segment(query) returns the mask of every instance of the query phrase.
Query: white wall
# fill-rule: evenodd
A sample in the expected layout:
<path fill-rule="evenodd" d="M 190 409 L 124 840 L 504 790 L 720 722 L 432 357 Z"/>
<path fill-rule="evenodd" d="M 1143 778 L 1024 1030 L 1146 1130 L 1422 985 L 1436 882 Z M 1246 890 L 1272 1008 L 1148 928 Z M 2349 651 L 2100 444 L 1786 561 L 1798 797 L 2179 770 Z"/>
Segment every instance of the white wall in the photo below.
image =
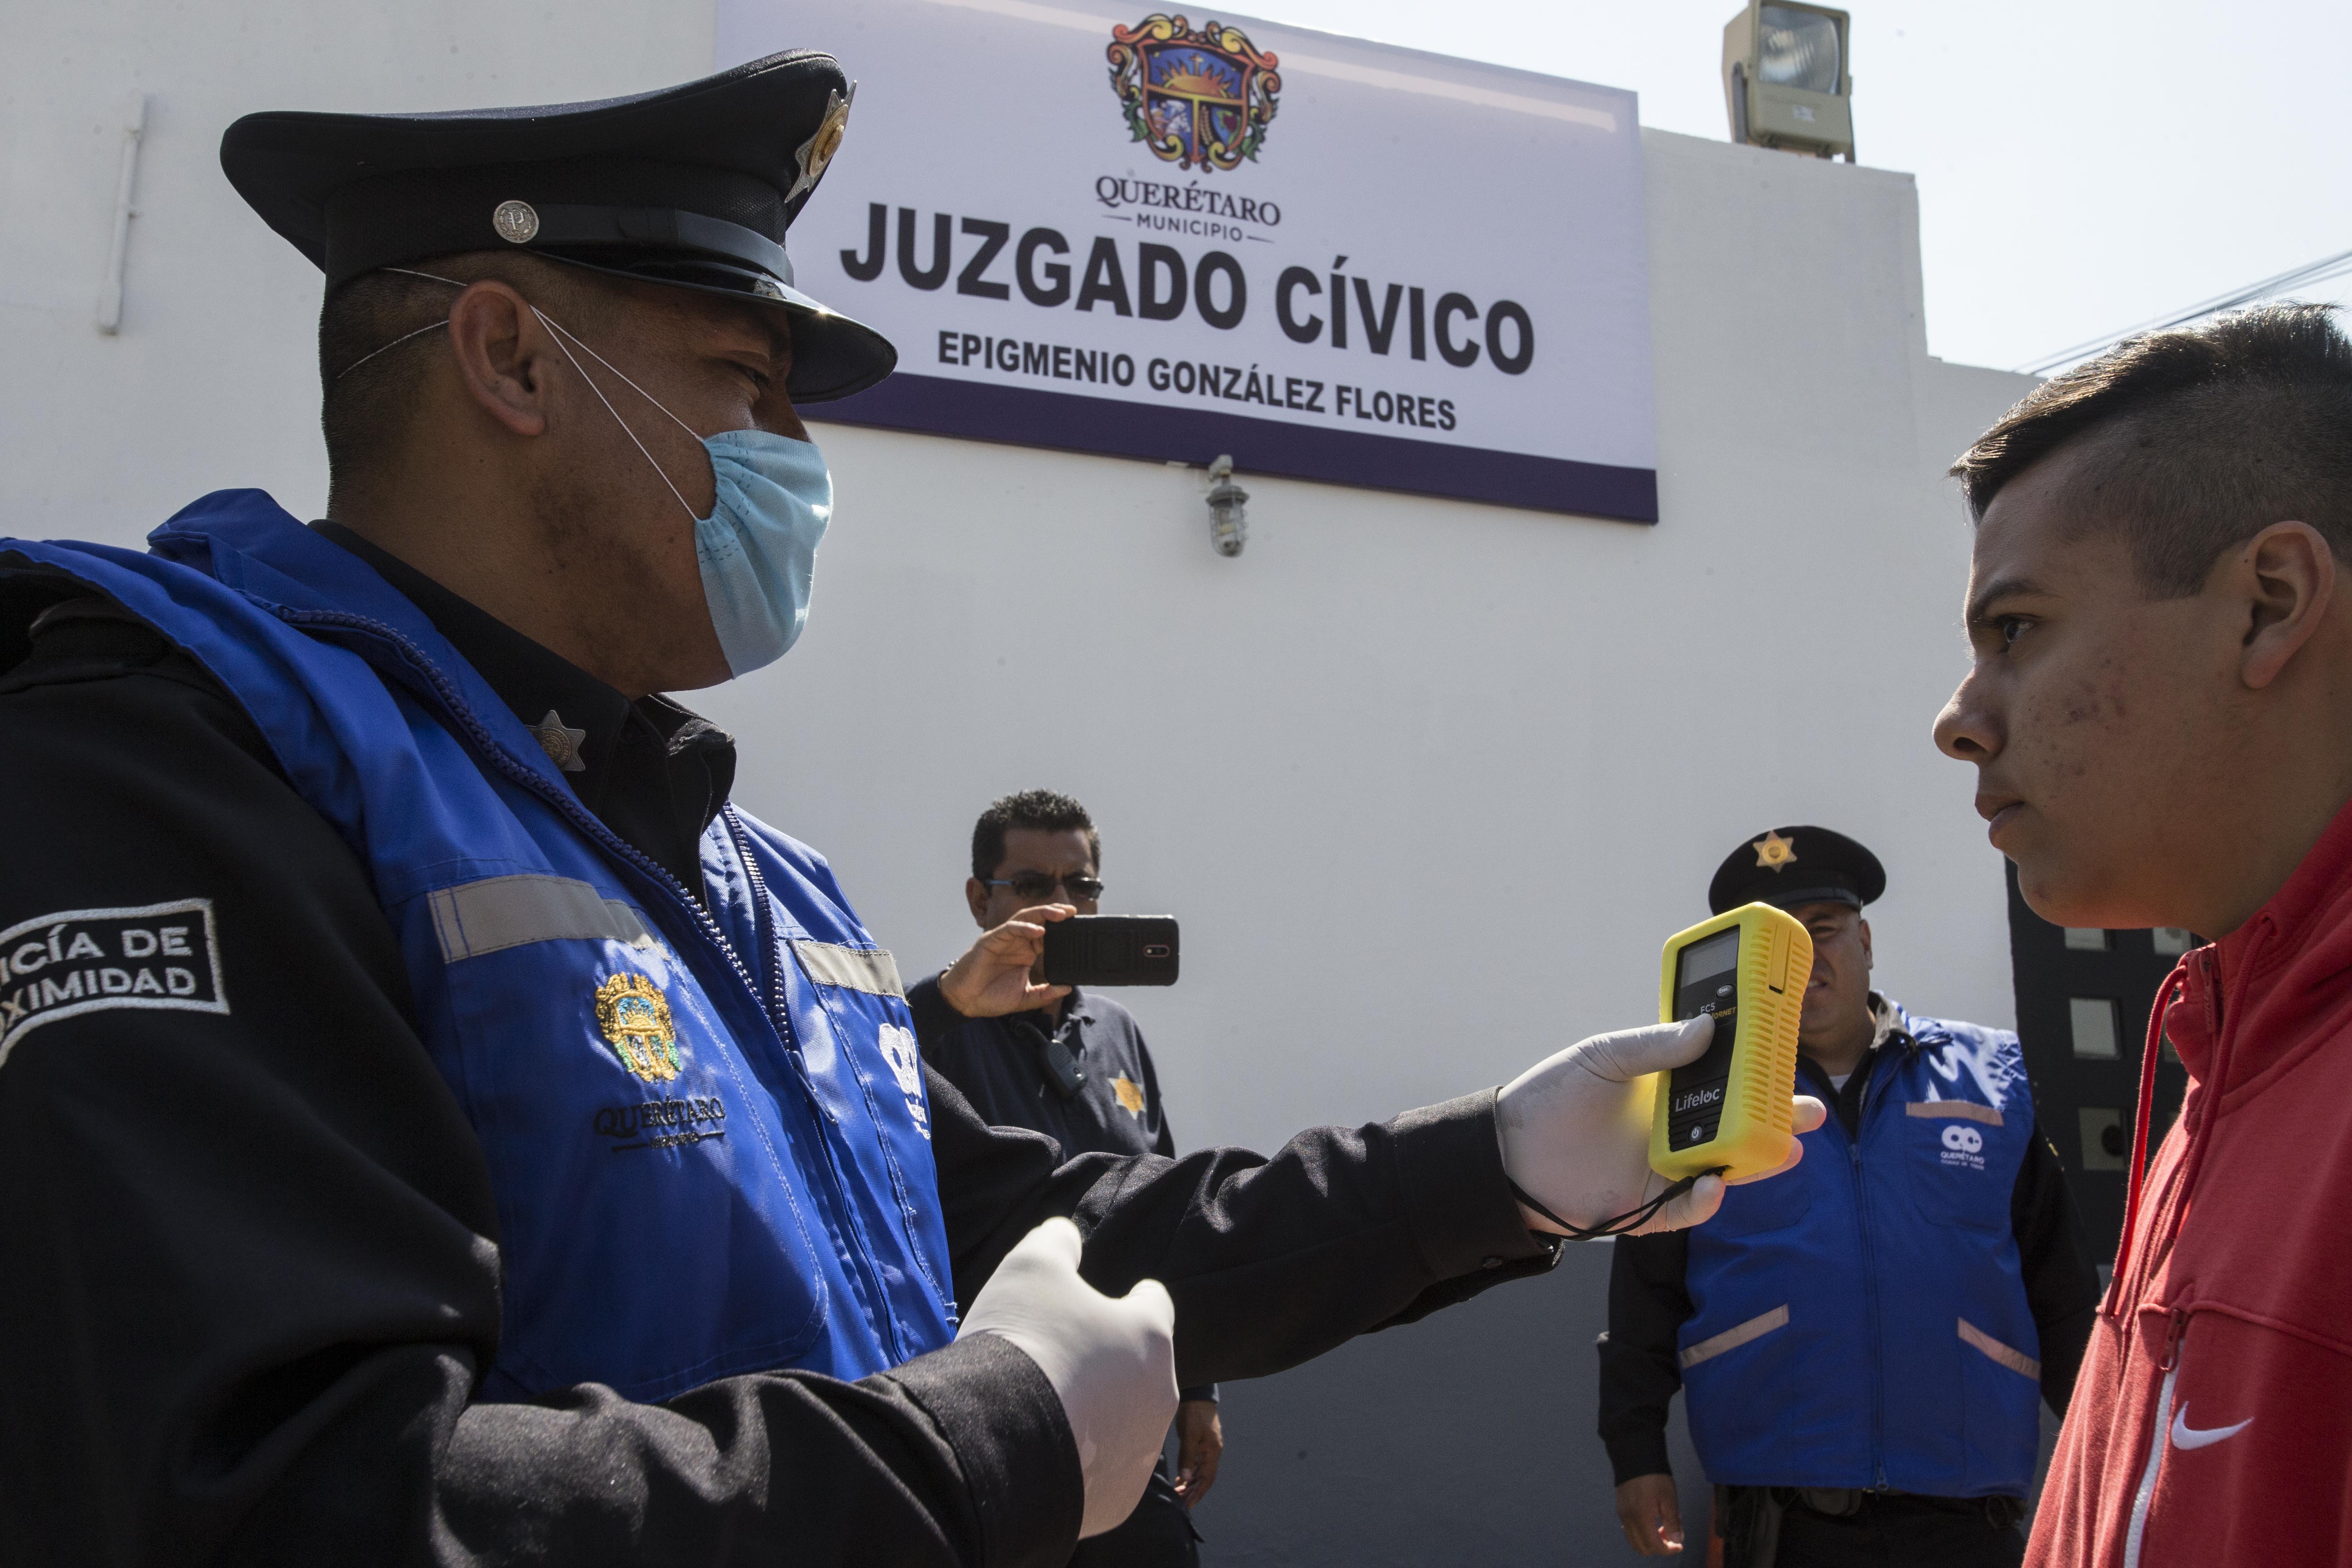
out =
<path fill-rule="evenodd" d="M 241 114 L 266 109 L 406 111 L 574 100 L 641 90 L 709 71 L 714 30 L 708 0 L 589 0 L 560 6 L 511 0 L 14 0 L 0 10 L 0 199 L 10 216 L 0 234 L 0 532 L 133 541 L 188 500 L 213 488 L 260 485 L 300 515 L 316 515 L 327 490 L 318 426 L 315 336 L 320 273 L 251 215 L 219 172 L 221 132 Z M 121 100 L 134 90 L 149 94 L 120 336 L 106 338 L 93 326 L 116 205 Z"/>
<path fill-rule="evenodd" d="M 1252 543 L 1237 562 L 1211 554 L 1199 472 L 844 428 L 821 428 L 840 487 L 810 633 L 786 663 L 709 700 L 745 742 L 744 800 L 831 852 L 875 929 L 911 966 L 942 961 L 968 934 L 958 892 L 971 817 L 995 792 L 1041 783 L 1077 793 L 1101 821 L 1114 908 L 1174 910 L 1186 921 L 1186 981 L 1171 994 L 1130 998 L 1148 1022 L 1182 1138 L 1265 1142 L 1310 1120 L 1368 1118 L 1495 1081 L 1582 1032 L 1654 1017 L 1659 942 L 1698 917 L 1714 864 L 1744 837 L 1792 818 L 1850 831 L 1890 862 L 1893 889 L 1874 912 L 1887 984 L 1916 1006 L 2006 1024 L 2011 1016 L 2002 872 L 1969 805 L 1972 775 L 1934 752 L 1927 728 L 1961 668 L 1957 622 L 1969 531 L 1941 468 L 2029 383 L 1926 358 L 1918 292 L 1916 193 L 1908 177 L 1654 132 L 1646 136 L 1663 519 L 1655 529 L 1252 478 Z"/>
<path fill-rule="evenodd" d="M 1969 808 L 1969 774 L 1933 752 L 1927 725 L 1961 668 L 1957 620 L 1969 532 L 1940 468 L 2029 383 L 1926 357 L 1911 178 L 1653 132 L 1645 134 L 1663 520 L 1654 529 L 1253 478 L 1249 551 L 1235 562 L 1211 553 L 1199 471 L 821 426 L 840 494 L 809 634 L 783 665 L 703 700 L 744 742 L 740 800 L 831 855 L 873 929 L 911 971 L 945 961 L 968 936 L 960 893 L 971 818 L 997 792 L 1040 783 L 1079 794 L 1104 826 L 1112 908 L 1179 913 L 1186 922 L 1186 981 L 1171 993 L 1130 997 L 1146 1021 L 1182 1140 L 1272 1142 L 1305 1121 L 1369 1118 L 1496 1081 L 1578 1034 L 1651 1017 L 1660 939 L 1700 915 L 1712 866 L 1740 837 L 1787 819 L 1823 821 L 1874 845 L 1890 864 L 1893 890 L 1874 912 L 1886 985 L 1916 1007 L 2006 1024 L 2011 1013 L 2001 868 Z M 313 514 L 324 497 L 311 352 L 318 275 L 243 209 L 217 171 L 217 137 L 236 115 L 257 108 L 434 109 L 583 98 L 657 86 L 709 68 L 711 17 L 706 3 L 151 4 L 12 6 L 0 154 L 0 531 L 131 541 L 204 489 L 254 484 Z M 115 184 L 115 105 L 132 89 L 152 94 L 120 338 L 93 329 Z"/>

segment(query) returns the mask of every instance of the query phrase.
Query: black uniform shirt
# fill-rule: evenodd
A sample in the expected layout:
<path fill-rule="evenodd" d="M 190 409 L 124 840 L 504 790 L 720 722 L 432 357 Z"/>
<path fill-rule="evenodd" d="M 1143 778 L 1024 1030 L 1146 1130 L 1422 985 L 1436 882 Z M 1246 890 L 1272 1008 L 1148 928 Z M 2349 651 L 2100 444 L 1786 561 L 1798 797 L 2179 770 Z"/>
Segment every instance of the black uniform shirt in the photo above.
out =
<path fill-rule="evenodd" d="M 1619 1484 L 1640 1475 L 1672 1473 L 1665 1434 L 1671 1399 L 1681 1384 L 1677 1337 L 1695 1310 L 1685 1285 L 1689 1233 L 1620 1237 L 1613 1245 L 1608 1329 L 1600 1338 L 1600 1430 Z M 2102 1291 L 2059 1157 L 2036 1121 L 2012 1189 L 2011 1223 L 2024 1287 L 2039 1335 L 2043 1400 L 2063 1418 Z M 1882 1021 L 1880 1037 L 1841 1089 L 1810 1058 L 1799 1057 L 1803 1087 L 1822 1100 L 1852 1136 L 1858 1136 L 1863 1102 L 1873 1069 L 1886 1048 L 1900 1048 L 1906 1038 L 1892 1032 L 1893 1010 L 1872 994 Z"/>
<path fill-rule="evenodd" d="M 913 986 L 908 996 L 923 1057 L 992 1124 L 1025 1127 L 1053 1138 L 1067 1156 L 1087 1152 L 1174 1154 L 1176 1145 L 1167 1122 L 1152 1060 L 1133 1015 L 1110 997 L 1073 988 L 1058 1024 L 1045 1009 L 995 1018 L 964 1018 L 946 1004 L 935 975 Z"/>
<path fill-rule="evenodd" d="M 1065 1156 L 1089 1153 L 1173 1155 L 1176 1150 L 1150 1052 L 1133 1014 L 1114 999 L 1073 987 L 1057 1022 L 1049 1009 L 991 1018 L 965 1018 L 946 1003 L 934 975 L 911 987 L 908 998 L 924 1060 L 956 1087 L 982 1117 L 993 1125 L 1024 1127 L 1054 1139 Z M 1185 1400 L 1216 1400 L 1218 1391 L 1213 1384 L 1181 1389 Z"/>
<path fill-rule="evenodd" d="M 361 860 L 289 784 L 264 736 L 209 673 L 154 630 L 69 579 L 0 550 L 0 930 L 11 955 L 74 916 L 201 899 L 225 1009 L 173 1011 L 93 1002 L 22 1017 L 22 968 L 0 992 L 0 1554 L 10 1563 L 402 1563 L 1036 1564 L 1062 1568 L 1084 1504 L 1080 1466 L 1058 1400 L 1034 1363 L 997 1336 L 975 1336 L 855 1384 L 792 1371 L 729 1377 L 652 1405 L 588 1384 L 505 1405 L 474 1398 L 499 1347 L 501 1308 L 497 1211 L 479 1142 L 422 1043 L 404 958 Z M 929 1078 L 938 1188 L 957 1298 L 967 1304 L 1008 1249 L 1047 1216 L 1069 1215 L 1086 1234 L 1085 1278 L 1114 1295 L 1150 1274 L 1175 1298 L 1179 1382 L 1263 1374 L 1550 1264 L 1558 1253 L 1520 1224 L 1500 1162 L 1490 1091 L 1368 1127 L 1304 1132 L 1269 1160 L 1237 1150 L 1064 1161 L 1046 1138 L 986 1125 L 937 1074 Z M 705 814 L 665 764 L 610 773 L 600 814 L 657 858 Z M 557 688 L 504 692 L 520 712 L 548 700 L 572 728 L 609 733 L 549 693 L 589 678 L 549 667 Z M 451 619 L 443 627 L 497 679 L 522 679 Z"/>

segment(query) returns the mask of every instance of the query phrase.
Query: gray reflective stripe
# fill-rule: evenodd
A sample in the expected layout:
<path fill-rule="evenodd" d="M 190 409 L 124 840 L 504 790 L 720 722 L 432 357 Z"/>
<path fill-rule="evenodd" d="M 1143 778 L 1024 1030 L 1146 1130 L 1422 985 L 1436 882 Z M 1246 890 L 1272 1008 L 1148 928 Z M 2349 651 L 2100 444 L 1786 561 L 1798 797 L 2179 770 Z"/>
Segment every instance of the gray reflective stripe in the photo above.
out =
<path fill-rule="evenodd" d="M 611 940 L 646 949 L 658 945 L 635 910 L 623 901 L 604 899 L 595 888 L 584 881 L 549 875 L 525 874 L 488 879 L 434 891 L 429 898 L 436 932 L 446 961 L 450 962 L 540 942 L 573 939 Z"/>
<path fill-rule="evenodd" d="M 1963 1319 L 1958 1321 L 1958 1338 L 2002 1366 L 2031 1379 L 2039 1380 L 2042 1368 L 2038 1361 L 1994 1339 Z"/>
<path fill-rule="evenodd" d="M 1680 1352 L 1680 1363 L 1685 1370 L 1739 1347 L 1787 1325 L 1790 1320 L 1789 1308 L 1784 1304 L 1767 1312 L 1694 1344 Z"/>
<path fill-rule="evenodd" d="M 790 943 L 812 982 L 881 995 L 904 995 L 904 990 L 891 953 L 886 950 L 856 948 L 797 939 Z"/>
<path fill-rule="evenodd" d="M 1996 1109 L 1969 1101 L 1906 1102 L 1906 1114 L 1911 1118 L 1972 1121 L 1997 1127 L 2004 1125 L 2003 1112 Z"/>

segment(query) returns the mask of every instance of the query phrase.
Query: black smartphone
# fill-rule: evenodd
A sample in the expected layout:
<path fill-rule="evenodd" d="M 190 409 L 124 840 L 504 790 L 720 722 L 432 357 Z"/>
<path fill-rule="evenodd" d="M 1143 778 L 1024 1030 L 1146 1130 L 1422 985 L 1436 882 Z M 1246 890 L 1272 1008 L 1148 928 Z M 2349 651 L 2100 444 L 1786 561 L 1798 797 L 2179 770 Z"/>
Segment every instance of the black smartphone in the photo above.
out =
<path fill-rule="evenodd" d="M 1169 985 L 1177 982 L 1179 968 L 1179 926 L 1173 916 L 1077 916 L 1045 925 L 1044 977 L 1046 984 L 1082 985 Z"/>

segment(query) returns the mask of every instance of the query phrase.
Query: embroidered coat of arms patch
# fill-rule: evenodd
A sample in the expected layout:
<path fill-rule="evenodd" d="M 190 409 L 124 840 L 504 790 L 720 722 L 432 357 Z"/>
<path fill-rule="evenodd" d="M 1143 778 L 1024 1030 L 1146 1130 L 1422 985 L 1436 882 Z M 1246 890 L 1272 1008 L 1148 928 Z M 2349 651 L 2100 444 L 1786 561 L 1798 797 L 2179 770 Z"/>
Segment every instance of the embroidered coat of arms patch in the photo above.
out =
<path fill-rule="evenodd" d="M 663 994 L 641 974 L 625 973 L 610 977 L 594 992 L 598 1026 L 624 1066 L 646 1082 L 660 1082 L 677 1079 L 682 1068 L 671 1011 Z"/>

